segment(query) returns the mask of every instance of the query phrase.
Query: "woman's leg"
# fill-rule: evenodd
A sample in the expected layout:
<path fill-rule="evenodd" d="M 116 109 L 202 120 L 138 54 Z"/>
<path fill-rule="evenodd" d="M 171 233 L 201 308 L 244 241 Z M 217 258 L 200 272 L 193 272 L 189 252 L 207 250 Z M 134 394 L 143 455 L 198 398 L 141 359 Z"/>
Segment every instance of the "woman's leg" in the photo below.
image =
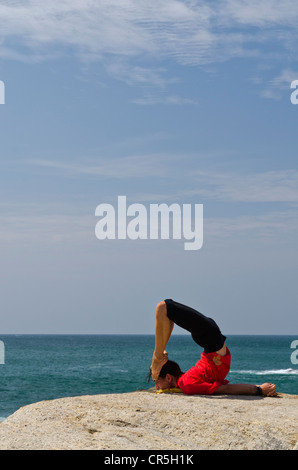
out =
<path fill-rule="evenodd" d="M 155 348 L 152 359 L 151 372 L 153 380 L 157 380 L 161 369 L 168 359 L 165 349 L 170 337 L 175 324 L 190 332 L 194 341 L 204 349 L 206 353 L 215 352 L 220 355 L 226 355 L 226 350 L 225 341 L 226 337 L 222 335 L 219 328 L 214 320 L 187 306 L 174 301 L 171 299 L 167 299 L 158 304 L 156 308 Z"/>
<path fill-rule="evenodd" d="M 152 359 L 151 373 L 153 380 L 157 380 L 161 369 L 163 365 L 167 362 L 168 358 L 167 354 L 165 350 L 167 344 L 171 335 L 174 326 L 174 322 L 169 319 L 167 315 L 167 308 L 166 303 L 163 301 L 157 304 L 156 311 L 156 316 L 155 339 L 155 347 Z"/>
<path fill-rule="evenodd" d="M 207 317 L 193 308 L 187 306 L 172 300 L 173 299 L 166 299 L 165 301 L 167 309 L 167 315 L 169 319 L 182 328 L 190 332 L 194 341 L 204 349 L 206 353 L 215 352 L 221 355 L 226 355 L 226 350 L 225 343 L 226 337 L 221 332 L 215 321 L 211 318 Z"/>

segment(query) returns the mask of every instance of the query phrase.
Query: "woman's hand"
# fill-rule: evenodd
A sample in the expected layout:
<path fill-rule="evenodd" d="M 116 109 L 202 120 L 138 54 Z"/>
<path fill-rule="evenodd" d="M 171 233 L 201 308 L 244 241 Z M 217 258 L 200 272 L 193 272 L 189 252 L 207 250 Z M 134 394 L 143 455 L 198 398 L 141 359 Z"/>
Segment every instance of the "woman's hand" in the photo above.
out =
<path fill-rule="evenodd" d="M 166 351 L 164 351 L 162 355 L 163 356 L 158 357 L 154 354 L 153 353 L 151 368 L 151 374 L 152 378 L 154 381 L 158 380 L 159 374 L 163 366 L 168 360 L 168 355 Z"/>
<path fill-rule="evenodd" d="M 265 383 L 261 385 L 260 384 L 261 391 L 262 389 L 262 394 L 265 396 L 277 396 L 276 390 L 276 386 L 274 384 L 270 383 Z"/>

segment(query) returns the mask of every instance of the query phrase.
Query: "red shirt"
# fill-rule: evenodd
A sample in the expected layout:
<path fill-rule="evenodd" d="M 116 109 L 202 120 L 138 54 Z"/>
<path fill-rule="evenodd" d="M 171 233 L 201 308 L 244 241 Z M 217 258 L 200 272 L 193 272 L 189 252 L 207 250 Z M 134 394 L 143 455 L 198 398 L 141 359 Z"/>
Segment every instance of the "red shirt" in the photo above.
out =
<path fill-rule="evenodd" d="M 203 352 L 201 355 L 201 359 L 196 363 L 196 365 L 183 374 L 178 379 L 177 386 L 181 389 L 183 393 L 190 395 L 197 394 L 204 394 L 209 395 L 215 393 L 219 386 L 230 382 L 225 379 L 230 369 L 231 355 L 228 348 L 225 356 L 221 356 L 215 353 L 207 353 Z"/>

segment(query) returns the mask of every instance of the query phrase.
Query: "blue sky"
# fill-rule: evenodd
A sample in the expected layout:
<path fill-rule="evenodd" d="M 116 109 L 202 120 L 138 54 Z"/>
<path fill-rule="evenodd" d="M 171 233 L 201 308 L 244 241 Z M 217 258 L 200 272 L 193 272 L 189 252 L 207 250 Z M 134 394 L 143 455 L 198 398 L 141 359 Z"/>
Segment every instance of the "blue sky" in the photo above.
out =
<path fill-rule="evenodd" d="M 159 300 L 169 297 L 190 305 L 215 318 L 226 334 L 295 334 L 297 330 L 297 262 L 298 194 L 297 141 L 298 106 L 291 104 L 291 82 L 298 79 L 297 46 L 298 4 L 294 1 L 175 1 L 90 1 L 72 0 L 40 2 L 29 1 L 0 2 L 0 79 L 5 83 L 5 104 L 0 106 L 1 313 L 2 333 L 154 333 L 154 308 Z M 184 251 L 182 240 L 98 240 L 94 233 L 96 222 L 95 207 L 103 202 L 116 205 L 118 195 L 125 195 L 130 203 L 204 204 L 204 245 L 199 251 Z"/>

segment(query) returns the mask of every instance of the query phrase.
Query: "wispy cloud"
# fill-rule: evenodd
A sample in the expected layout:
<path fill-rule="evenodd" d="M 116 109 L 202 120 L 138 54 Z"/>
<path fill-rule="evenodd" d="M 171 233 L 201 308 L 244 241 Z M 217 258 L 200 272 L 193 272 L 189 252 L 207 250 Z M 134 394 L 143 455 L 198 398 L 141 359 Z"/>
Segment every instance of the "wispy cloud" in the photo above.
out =
<path fill-rule="evenodd" d="M 133 102 L 137 104 L 144 105 L 153 105 L 157 104 L 172 105 L 196 105 L 199 103 L 198 100 L 186 98 L 181 96 L 175 95 L 150 94 L 145 94 L 144 97 L 138 99 L 134 99 Z"/>
<path fill-rule="evenodd" d="M 83 159 L 75 162 L 61 161 L 52 161 L 43 159 L 27 161 L 27 165 L 34 166 L 42 172 L 56 171 L 61 176 L 85 179 L 89 187 L 92 180 L 96 186 L 101 179 L 113 189 L 113 181 L 137 178 L 139 184 L 134 189 L 129 185 L 128 203 L 185 203 L 191 200 L 212 206 L 211 202 L 217 202 L 224 208 L 226 203 L 234 203 L 233 215 L 227 217 L 225 209 L 219 218 L 207 212 L 204 216 L 204 237 L 209 240 L 242 240 L 247 239 L 266 244 L 289 240 L 293 241 L 297 235 L 298 225 L 298 171 L 290 169 L 252 173 L 204 170 L 196 170 L 185 155 L 176 155 L 170 158 L 166 153 L 140 156 L 129 156 L 122 158 L 101 158 L 96 161 Z M 5 207 L 1 205 L 1 220 L 0 241 L 7 243 L 14 243 L 20 240 L 25 243 L 34 241 L 42 243 L 74 243 L 93 240 L 96 220 L 93 213 L 97 204 L 101 202 L 116 203 L 115 188 L 110 193 L 110 199 L 94 201 L 94 206 L 88 202 L 88 207 L 69 205 L 60 206 L 48 205 L 44 206 L 38 203 Z M 241 203 L 251 203 L 249 211 L 245 212 Z M 283 203 L 283 209 L 276 205 L 278 203 Z M 269 206 L 260 207 L 260 203 L 265 203 Z M 154 177 L 154 190 L 151 186 Z M 170 183 L 165 185 L 165 179 Z"/>
<path fill-rule="evenodd" d="M 276 76 L 271 79 L 265 84 L 261 79 L 260 82 L 264 88 L 261 93 L 261 96 L 264 98 L 279 100 L 281 99 L 286 89 L 290 97 L 290 86 L 292 81 L 298 79 L 298 72 L 288 68 L 283 70 Z"/>
<path fill-rule="evenodd" d="M 194 171 L 193 176 L 197 181 L 198 189 L 188 192 L 193 195 L 198 194 L 205 198 L 225 202 L 273 202 L 298 203 L 298 170 L 290 170 L 271 171 L 260 173 L 248 174 L 250 175 L 235 173 L 221 173 Z"/>
<path fill-rule="evenodd" d="M 230 19 L 230 21 L 247 26 L 269 27 L 271 26 L 284 25 L 296 27 L 298 15 L 298 3 L 294 0 L 286 0 L 282 2 L 278 0 L 262 0 L 262 3 L 258 0 L 225 0 L 219 3 L 225 8 L 225 13 L 223 16 L 224 20 Z"/>
<path fill-rule="evenodd" d="M 256 242 L 258 244 L 263 244 L 268 248 L 269 245 L 296 243 L 298 227 L 298 211 L 289 209 L 284 211 L 278 211 L 276 210 L 266 214 L 256 215 L 246 215 L 230 217 L 213 217 L 204 219 L 204 237 L 208 240 L 212 239 L 220 241 L 229 240 L 232 244 L 236 241 L 241 243 L 245 240 L 246 243 Z"/>
<path fill-rule="evenodd" d="M 141 105 L 153 105 L 158 104 L 173 105 L 198 104 L 197 100 L 188 98 L 175 94 L 170 94 L 170 87 L 176 84 L 181 80 L 174 76 L 169 76 L 167 69 L 161 67 L 159 68 L 139 66 L 132 65 L 122 60 L 117 60 L 115 59 L 105 67 L 107 72 L 113 79 L 116 79 L 126 83 L 132 86 L 137 86 L 143 96 L 140 98 L 133 99 L 133 103 Z"/>
<path fill-rule="evenodd" d="M 154 0 L 104 0 L 99 2 L 75 0 L 50 0 L 43 2 L 17 0 L 1 2 L 0 9 L 1 26 L 0 39 L 2 53 L 15 59 L 22 54 L 20 44 L 25 56 L 36 55 L 41 58 L 41 50 L 45 57 L 64 46 L 73 51 L 83 58 L 91 60 L 102 60 L 108 56 L 123 57 L 161 58 L 169 57 L 181 64 L 204 64 L 241 56 L 258 49 L 266 42 L 273 39 L 287 47 L 288 43 L 297 39 L 296 27 L 298 16 L 298 5 L 294 0 L 265 0 L 261 2 L 254 0 L 221 0 L 214 2 L 167 0 L 161 2 Z M 285 31 L 291 28 L 292 40 Z M 251 26 L 256 28 L 252 33 Z"/>
<path fill-rule="evenodd" d="M 87 211 L 74 214 L 73 206 L 61 208 L 47 207 L 37 204 L 33 207 L 19 204 L 14 207 L 14 215 L 7 214 L 1 215 L 0 239 L 1 243 L 13 245 L 17 242 L 27 246 L 33 243 L 45 245 L 64 245 L 66 241 L 70 247 L 80 243 L 90 243 L 96 241 L 94 232 L 97 219 L 89 207 Z M 221 241 L 228 240 L 232 243 L 238 241 L 249 240 L 250 242 L 255 241 L 259 244 L 265 243 L 266 246 L 282 241 L 286 243 L 290 241 L 296 243 L 298 224 L 298 213 L 294 208 L 281 211 L 274 210 L 266 214 L 241 215 L 214 217 L 204 217 L 204 238 L 209 241 L 212 239 Z M 150 201 L 161 202 L 164 195 L 151 195 Z M 129 204 L 135 202 L 128 200 Z M 164 202 L 169 203 L 169 198 Z"/>
<path fill-rule="evenodd" d="M 95 161 L 87 161 L 85 160 L 73 162 L 48 160 L 46 159 L 38 159 L 26 160 L 28 165 L 36 166 L 42 168 L 57 170 L 61 174 L 75 176 L 101 177 L 114 179 L 137 178 L 147 178 L 160 176 L 162 174 L 170 174 L 167 168 L 167 156 L 153 154 L 155 155 L 144 155 L 130 156 L 119 158 L 99 158 Z"/>
<path fill-rule="evenodd" d="M 148 194 L 146 187 L 146 179 L 150 187 L 153 177 L 171 179 L 175 180 L 175 196 L 180 198 L 198 196 L 207 200 L 224 202 L 265 202 L 272 203 L 277 202 L 298 204 L 298 171 L 293 169 L 284 169 L 277 171 L 256 172 L 248 174 L 239 172 L 221 172 L 210 170 L 196 170 L 191 163 L 191 159 L 185 155 L 149 154 L 147 155 L 137 155 L 118 158 L 100 158 L 96 161 L 83 160 L 75 162 L 44 160 L 45 159 L 28 160 L 27 164 L 43 168 L 55 170 L 66 176 L 71 175 L 110 179 L 142 178 L 144 182 L 143 189 Z M 177 182 L 177 173 L 180 177 Z"/>
<path fill-rule="evenodd" d="M 220 0 L 216 1 L 168 0 L 161 2 L 157 0 L 108 0 L 95 1 L 69 0 L 48 0 L 44 2 L 16 0 L 0 2 L 0 58 L 8 60 L 34 62 L 57 58 L 66 54 L 75 56 L 84 63 L 97 63 L 108 76 L 138 88 L 138 94 L 133 101 L 136 105 L 197 105 L 197 99 L 169 89 L 177 80 L 179 67 L 191 66 L 207 68 L 230 60 L 255 57 L 262 63 L 267 60 L 271 63 L 288 63 L 296 58 L 298 7 L 296 0 L 285 0 L 281 2 L 274 0 Z M 280 84 L 277 79 L 266 85 L 261 93 L 262 98 L 280 99 Z M 267 52 L 274 47 L 274 54 Z M 106 78 L 101 78 L 101 83 L 105 82 Z"/>
<path fill-rule="evenodd" d="M 108 54 L 114 54 L 118 56 L 134 56 L 140 54 L 158 55 L 164 52 L 175 51 L 180 40 L 184 37 L 192 36 L 194 24 L 203 29 L 210 15 L 208 7 L 203 4 L 199 6 L 192 3 L 185 3 L 175 0 L 167 0 L 161 2 L 108 0 L 99 2 L 75 0 L 50 0 L 45 3 L 40 3 L 33 0 L 28 0 L 24 5 L 24 1 L 5 2 L 0 5 L 0 16 L 2 20 L 1 31 L 1 36 L 2 43 L 7 40 L 13 50 L 18 41 L 34 53 L 46 45 L 73 46 L 79 55 L 89 54 L 95 58 Z"/>
<path fill-rule="evenodd" d="M 129 66 L 126 62 L 114 60 L 112 63 L 108 64 L 106 68 L 109 74 L 115 78 L 124 81 L 130 85 L 150 85 L 155 86 L 159 88 L 166 88 L 169 84 L 174 83 L 178 80 L 174 78 L 166 76 L 167 70 L 161 67 L 159 68 L 150 68 L 142 66 Z"/>
<path fill-rule="evenodd" d="M 57 213 L 53 213 L 53 208 L 47 208 L 43 206 L 33 208 L 23 207 L 20 212 L 20 205 L 14 208 L 14 215 L 5 215 L 1 216 L 0 240 L 3 243 L 13 244 L 20 241 L 25 244 L 39 242 L 43 244 L 53 244 L 69 242 L 74 243 L 85 241 L 92 241 L 94 233 L 94 217 L 83 215 L 72 215 L 72 208 L 66 208 L 65 214 Z"/>

